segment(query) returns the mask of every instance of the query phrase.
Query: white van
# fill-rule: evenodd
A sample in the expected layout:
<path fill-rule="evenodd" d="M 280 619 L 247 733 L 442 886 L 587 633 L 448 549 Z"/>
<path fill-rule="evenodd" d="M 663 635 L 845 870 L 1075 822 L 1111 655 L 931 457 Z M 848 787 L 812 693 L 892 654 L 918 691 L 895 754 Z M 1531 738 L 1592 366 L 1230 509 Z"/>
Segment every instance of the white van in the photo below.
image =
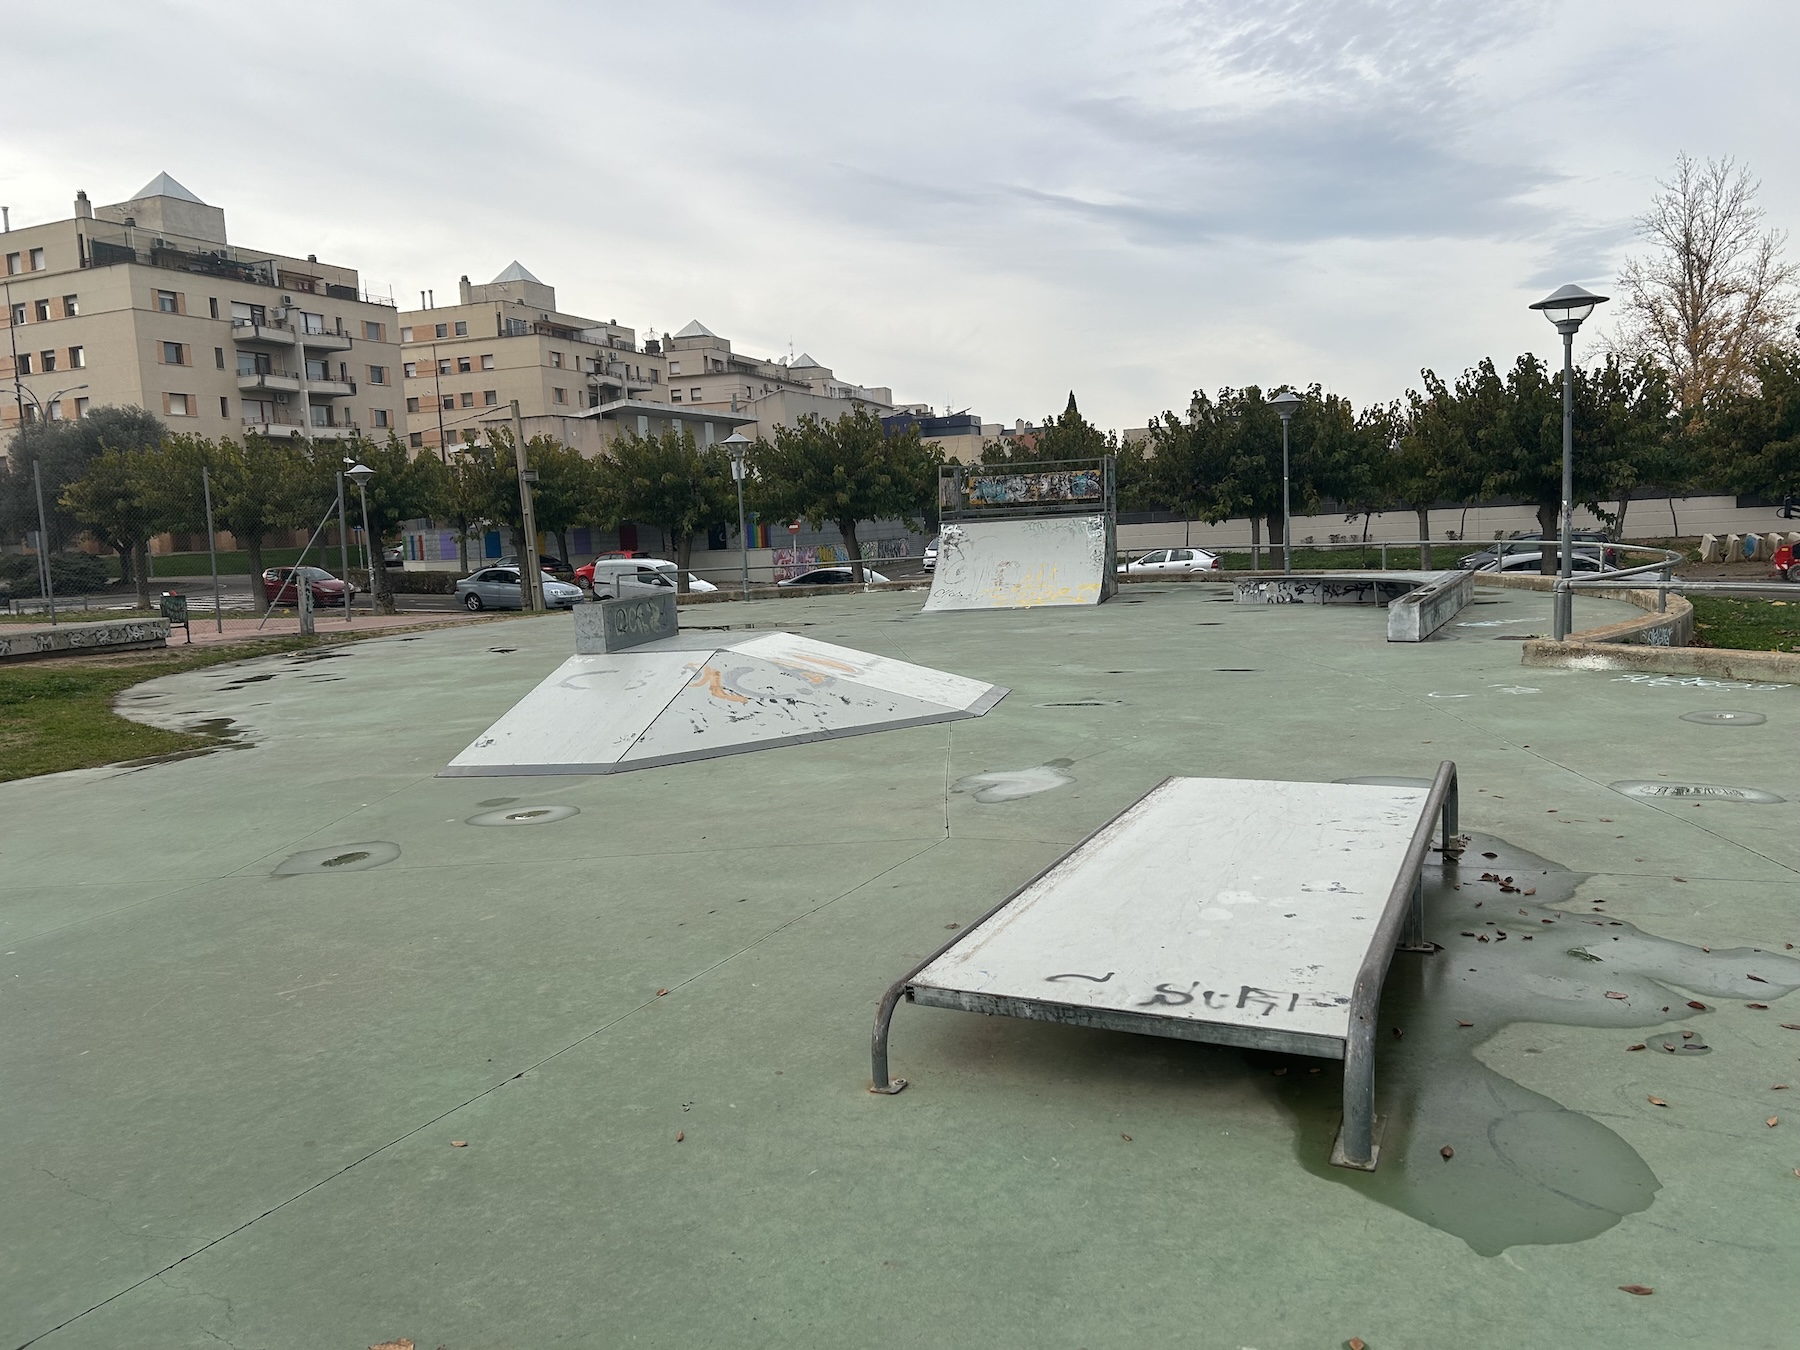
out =
<path fill-rule="evenodd" d="M 598 559 L 592 565 L 592 591 L 595 599 L 612 599 L 638 588 L 647 586 L 675 588 L 679 572 L 674 563 L 662 559 L 634 559 Z M 688 589 L 695 593 L 715 591 L 716 587 L 689 572 Z"/>

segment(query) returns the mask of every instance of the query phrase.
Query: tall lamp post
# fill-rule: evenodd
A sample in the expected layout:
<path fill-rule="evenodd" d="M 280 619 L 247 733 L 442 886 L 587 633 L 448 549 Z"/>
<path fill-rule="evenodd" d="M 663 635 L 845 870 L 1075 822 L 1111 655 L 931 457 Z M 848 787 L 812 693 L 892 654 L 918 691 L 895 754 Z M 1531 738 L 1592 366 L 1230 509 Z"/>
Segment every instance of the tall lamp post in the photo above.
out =
<path fill-rule="evenodd" d="M 1564 286 L 1529 307 L 1543 313 L 1562 337 L 1564 357 L 1563 370 L 1563 410 L 1562 501 L 1559 574 L 1561 584 L 1556 593 L 1553 609 L 1553 637 L 1560 642 L 1567 638 L 1572 626 L 1572 592 L 1569 585 L 1572 575 L 1572 517 L 1573 507 L 1572 454 L 1573 377 L 1572 344 L 1575 333 L 1597 305 L 1608 302 L 1609 298 L 1572 284 Z"/>
<path fill-rule="evenodd" d="M 749 598 L 748 549 L 744 493 L 747 451 L 752 442 L 739 432 L 735 431 L 722 442 L 731 460 L 732 473 L 736 486 L 738 505 L 741 555 L 741 595 L 746 602 Z"/>
<path fill-rule="evenodd" d="M 1291 526 L 1289 458 L 1289 431 L 1292 418 L 1303 402 L 1302 398 L 1290 390 L 1274 397 L 1270 402 L 1281 418 L 1283 433 L 1282 481 L 1283 499 L 1283 573 L 1291 573 Z"/>
<path fill-rule="evenodd" d="M 379 612 L 377 589 L 374 578 L 375 572 L 374 549 L 371 544 L 367 510 L 366 485 L 375 475 L 374 471 L 359 461 L 345 471 L 345 476 L 356 484 L 359 494 L 362 518 L 366 568 L 368 575 L 372 610 Z"/>

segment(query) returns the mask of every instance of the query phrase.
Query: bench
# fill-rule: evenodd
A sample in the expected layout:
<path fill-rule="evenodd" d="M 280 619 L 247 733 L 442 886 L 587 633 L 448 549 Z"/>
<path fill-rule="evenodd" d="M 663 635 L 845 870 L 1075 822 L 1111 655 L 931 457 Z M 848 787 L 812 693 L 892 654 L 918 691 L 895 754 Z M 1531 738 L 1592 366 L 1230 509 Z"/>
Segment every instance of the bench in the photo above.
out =
<path fill-rule="evenodd" d="M 1378 1162 L 1373 1093 L 1374 1042 L 1382 987 L 1395 950 L 1434 951 L 1423 937 L 1423 870 L 1435 824 L 1447 859 L 1458 851 L 1456 765 L 1445 760 L 1429 788 L 1171 777 L 894 982 L 879 1003 L 872 1041 L 872 1092 L 893 1095 L 907 1085 L 889 1074 L 887 1038 L 899 1002 L 1343 1060 L 1343 1122 L 1330 1157 L 1334 1165 L 1373 1171 Z"/>

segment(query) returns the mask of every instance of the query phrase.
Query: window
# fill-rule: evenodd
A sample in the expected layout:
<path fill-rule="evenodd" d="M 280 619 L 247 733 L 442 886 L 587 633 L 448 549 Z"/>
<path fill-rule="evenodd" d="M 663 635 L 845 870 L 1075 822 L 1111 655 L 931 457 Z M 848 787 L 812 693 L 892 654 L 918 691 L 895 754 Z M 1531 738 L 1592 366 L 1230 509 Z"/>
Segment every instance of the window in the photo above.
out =
<path fill-rule="evenodd" d="M 265 353 L 238 352 L 237 357 L 237 371 L 240 376 L 266 375 L 272 373 L 272 357 Z"/>
<path fill-rule="evenodd" d="M 22 271 L 22 258 L 20 253 L 13 252 L 6 255 L 6 271 L 8 275 L 15 275 Z"/>
<path fill-rule="evenodd" d="M 466 391 L 460 394 L 460 406 L 464 408 L 472 408 L 474 405 L 474 399 L 473 392 Z"/>
<path fill-rule="evenodd" d="M 701 402 L 702 393 L 701 388 L 695 387 L 690 390 L 690 402 Z"/>
<path fill-rule="evenodd" d="M 669 372 L 672 376 L 681 374 L 681 367 L 679 361 L 671 360 L 668 367 Z"/>
<path fill-rule="evenodd" d="M 559 369 L 563 368 L 564 362 L 564 357 L 562 352 L 558 351 L 552 351 L 549 353 L 550 359 L 550 366 L 554 369 Z"/>
<path fill-rule="evenodd" d="M 62 297 L 62 301 L 64 317 L 76 317 L 79 313 L 78 296 L 71 294 Z"/>
<path fill-rule="evenodd" d="M 385 341 L 385 325 L 377 321 L 363 321 L 364 333 L 366 341 L 381 342 Z"/>
<path fill-rule="evenodd" d="M 44 271 L 47 266 L 44 249 L 42 247 L 30 249 L 30 265 L 32 271 Z"/>
<path fill-rule="evenodd" d="M 488 407 L 497 406 L 497 391 L 491 390 L 483 391 L 483 405 Z"/>
<path fill-rule="evenodd" d="M 229 418 L 229 399 L 225 396 L 219 396 L 219 415 L 223 418 Z"/>
<path fill-rule="evenodd" d="M 553 388 L 552 392 L 553 396 L 553 402 L 560 404 L 566 403 L 566 390 L 563 388 Z"/>
<path fill-rule="evenodd" d="M 34 302 L 34 316 L 36 321 L 43 322 L 50 320 L 50 302 L 46 299 L 41 299 Z"/>
<path fill-rule="evenodd" d="M 376 428 L 388 428 L 390 424 L 389 412 L 384 409 L 371 410 L 371 425 Z"/>
<path fill-rule="evenodd" d="M 660 371 L 652 367 L 649 378 L 651 383 L 655 384 L 660 382 Z"/>
<path fill-rule="evenodd" d="M 368 376 L 368 382 L 372 385 L 385 385 L 387 381 L 387 368 L 383 366 L 367 366 Z"/>
<path fill-rule="evenodd" d="M 158 290 L 154 293 L 157 311 L 168 313 L 180 313 L 179 295 L 173 291 Z"/>
<path fill-rule="evenodd" d="M 468 325 L 466 321 L 456 321 L 454 324 L 454 335 L 461 337 L 468 335 Z"/>
<path fill-rule="evenodd" d="M 162 363 L 168 365 L 180 365 L 185 364 L 183 359 L 184 351 L 183 344 L 176 342 L 166 342 L 161 342 L 162 358 Z"/>
<path fill-rule="evenodd" d="M 80 397 L 74 400 L 77 420 L 84 418 L 88 415 L 88 411 L 90 400 L 86 397 Z"/>
<path fill-rule="evenodd" d="M 319 313 L 300 311 L 298 315 L 300 332 L 307 334 L 323 334 L 328 331 L 324 316 Z"/>
<path fill-rule="evenodd" d="M 441 401 L 442 410 L 453 410 L 455 405 L 454 397 L 450 395 L 443 395 Z"/>
<path fill-rule="evenodd" d="M 12 305 L 12 312 L 11 323 L 15 325 L 24 325 L 27 320 L 27 307 L 23 302 Z"/>
<path fill-rule="evenodd" d="M 262 326 L 266 319 L 266 310 L 264 306 L 232 301 L 231 308 L 233 326 L 243 325 Z"/>
<path fill-rule="evenodd" d="M 16 360 L 17 373 L 23 375 L 33 374 L 31 353 L 18 353 Z"/>
<path fill-rule="evenodd" d="M 403 372 L 404 378 L 416 378 L 417 374 L 417 362 L 407 362 L 403 364 Z"/>
<path fill-rule="evenodd" d="M 328 361 L 317 359 L 307 359 L 304 364 L 306 378 L 310 381 L 327 381 L 331 378 L 329 365 Z"/>
<path fill-rule="evenodd" d="M 46 350 L 40 353 L 42 373 L 54 373 L 56 369 L 56 352 L 52 350 Z"/>
<path fill-rule="evenodd" d="M 69 368 L 72 370 L 85 368 L 85 352 L 83 346 L 73 346 L 68 349 Z"/>
<path fill-rule="evenodd" d="M 330 405 L 313 405 L 310 409 L 310 420 L 312 425 L 316 427 L 327 427 L 332 425 L 332 409 Z"/>
<path fill-rule="evenodd" d="M 209 314 L 211 318 L 216 320 L 220 317 L 219 304 L 217 297 L 209 297 L 208 303 L 209 307 Z"/>
<path fill-rule="evenodd" d="M 422 448 L 424 443 L 423 438 L 423 433 L 416 432 L 409 433 L 408 440 L 409 447 L 414 448 Z"/>
<path fill-rule="evenodd" d="M 52 422 L 58 422 L 63 420 L 61 400 L 51 402 L 46 409 L 48 420 Z"/>
<path fill-rule="evenodd" d="M 222 348 L 215 347 L 215 357 L 216 367 L 222 370 L 226 368 L 225 354 Z"/>
<path fill-rule="evenodd" d="M 165 394 L 164 398 L 165 408 L 165 413 L 170 416 L 194 416 L 193 405 L 193 396 L 186 394 Z"/>
<path fill-rule="evenodd" d="M 403 343 L 411 343 L 414 339 L 414 330 L 412 326 L 403 326 L 400 330 L 400 341 Z"/>
<path fill-rule="evenodd" d="M 436 324 L 434 328 L 434 335 L 438 338 L 444 338 L 448 336 L 447 324 Z"/>
<path fill-rule="evenodd" d="M 452 373 L 452 362 L 448 359 L 441 359 L 438 363 L 438 375 L 448 375 Z"/>
<path fill-rule="evenodd" d="M 458 373 L 470 373 L 472 370 L 472 363 L 470 357 L 458 357 L 456 361 L 456 366 Z"/>
<path fill-rule="evenodd" d="M 483 354 L 480 358 L 480 368 L 483 370 L 491 370 L 495 369 L 494 358 L 492 354 Z"/>
<path fill-rule="evenodd" d="M 679 389 L 671 389 L 670 394 L 671 401 L 675 403 L 682 403 L 682 391 Z"/>

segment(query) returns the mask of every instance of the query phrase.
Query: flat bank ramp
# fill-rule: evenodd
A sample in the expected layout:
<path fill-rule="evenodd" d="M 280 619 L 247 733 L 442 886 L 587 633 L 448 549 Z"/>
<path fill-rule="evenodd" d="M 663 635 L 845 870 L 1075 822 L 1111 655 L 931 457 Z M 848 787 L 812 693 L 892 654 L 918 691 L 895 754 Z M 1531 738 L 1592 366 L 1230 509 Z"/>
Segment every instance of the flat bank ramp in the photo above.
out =
<path fill-rule="evenodd" d="M 1098 514 L 1006 519 L 967 520 L 944 524 L 930 593 L 923 612 L 1099 604 L 1113 589 L 1106 517 Z"/>
<path fill-rule="evenodd" d="M 1446 852 L 1456 846 L 1456 766 L 1445 761 L 1430 788 L 1171 777 L 894 984 L 878 1009 L 873 1045 L 872 1090 L 892 1094 L 905 1084 L 888 1076 L 887 1032 L 898 1001 L 1344 1060 L 1344 1127 L 1332 1161 L 1365 1170 L 1374 1168 L 1373 1037 L 1382 984 L 1397 944 L 1422 948 L 1422 866 L 1440 819 Z"/>

